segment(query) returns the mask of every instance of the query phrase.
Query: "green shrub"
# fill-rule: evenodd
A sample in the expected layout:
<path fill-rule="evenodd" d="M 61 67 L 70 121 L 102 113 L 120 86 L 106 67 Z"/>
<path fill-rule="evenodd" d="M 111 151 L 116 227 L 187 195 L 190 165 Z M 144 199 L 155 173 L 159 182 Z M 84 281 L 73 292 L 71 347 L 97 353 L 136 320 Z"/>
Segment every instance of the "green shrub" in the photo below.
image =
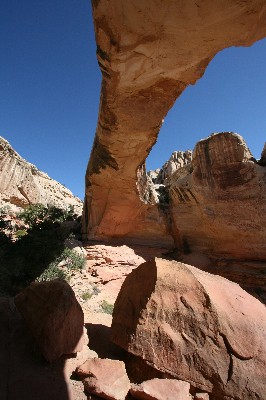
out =
<path fill-rule="evenodd" d="M 102 310 L 104 313 L 112 315 L 114 307 L 115 306 L 109 303 L 105 300 L 104 300 L 101 305 Z"/>
<path fill-rule="evenodd" d="M 66 273 L 61 269 L 57 267 L 57 263 L 54 263 L 54 262 L 50 264 L 47 269 L 45 269 L 39 277 L 37 277 L 36 281 L 39 282 L 46 281 L 50 281 L 59 278 L 63 279 L 68 280 L 68 277 Z"/>
<path fill-rule="evenodd" d="M 0 207 L 0 217 L 5 217 L 9 215 L 10 211 L 10 207 L 8 206 L 2 206 L 4 207 Z"/>
<path fill-rule="evenodd" d="M 18 239 L 22 238 L 23 236 L 27 235 L 27 230 L 23 229 L 21 230 L 17 230 L 15 233 L 15 237 Z"/>
<path fill-rule="evenodd" d="M 89 292 L 90 291 L 86 291 L 81 294 L 81 298 L 85 301 L 89 299 L 93 296 L 93 293 Z"/>
<path fill-rule="evenodd" d="M 74 212 L 74 207 L 69 205 L 66 209 L 62 209 L 53 205 L 34 204 L 36 205 L 30 205 L 26 207 L 23 211 L 18 214 L 18 218 L 22 219 L 25 223 L 32 227 L 43 222 L 50 222 L 54 223 L 57 222 L 61 223 L 65 221 L 69 221 L 73 220 L 78 216 Z"/>
<path fill-rule="evenodd" d="M 87 300 L 91 298 L 92 296 L 96 296 L 100 293 L 100 289 L 95 285 L 93 287 L 92 285 L 91 291 L 88 290 L 84 292 L 81 294 L 81 298 L 86 301 Z"/>
<path fill-rule="evenodd" d="M 27 206 L 24 210 L 20 212 L 17 216 L 21 219 L 27 224 L 31 227 L 38 223 L 42 222 L 47 214 L 47 208 L 45 205 L 41 204 L 34 204 L 36 205 L 31 205 Z"/>
<path fill-rule="evenodd" d="M 76 270 L 80 270 L 84 264 L 85 261 L 83 257 L 78 254 L 74 251 L 68 248 L 64 248 L 61 253 L 54 261 L 50 263 L 47 267 L 36 280 L 39 281 L 47 281 L 52 280 L 57 278 L 61 278 L 70 281 L 71 271 Z M 66 261 L 65 269 L 59 268 L 58 265 L 62 261 Z"/>
<path fill-rule="evenodd" d="M 6 207 L 2 207 L 1 209 L 0 207 L 0 232 L 1 232 L 7 236 L 9 236 L 10 238 L 13 229 L 12 227 L 11 220 L 9 217 L 8 213 L 8 209 Z"/>
<path fill-rule="evenodd" d="M 67 268 L 68 268 L 71 270 L 81 270 L 85 264 L 85 260 L 83 256 L 78 254 L 77 252 L 68 248 L 65 248 L 57 259 L 58 263 L 64 260 L 66 263 Z"/>
<path fill-rule="evenodd" d="M 85 262 L 84 258 L 72 250 L 66 248 L 64 242 L 69 236 L 72 231 L 73 225 L 60 223 L 75 217 L 72 206 L 64 211 L 53 206 L 45 206 L 41 204 L 27 206 L 18 216 L 30 227 L 26 230 L 20 229 L 16 232 L 12 231 L 12 235 L 7 235 L 5 218 L 1 216 L 1 209 L 0 212 L 0 292 L 13 296 L 32 282 L 38 280 L 51 280 L 56 278 L 69 279 L 71 275 L 71 270 L 78 270 L 82 268 Z M 64 259 L 66 262 L 66 268 L 58 268 L 58 263 Z M 14 237 L 18 239 L 14 241 Z"/>

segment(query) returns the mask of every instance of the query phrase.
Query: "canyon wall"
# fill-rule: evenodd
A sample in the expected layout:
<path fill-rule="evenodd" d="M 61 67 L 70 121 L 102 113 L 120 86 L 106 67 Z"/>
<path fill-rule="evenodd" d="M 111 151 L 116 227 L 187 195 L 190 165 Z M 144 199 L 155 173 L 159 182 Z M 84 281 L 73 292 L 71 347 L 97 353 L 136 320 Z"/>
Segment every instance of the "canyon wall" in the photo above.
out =
<path fill-rule="evenodd" d="M 82 201 L 73 195 L 70 190 L 58 182 L 52 179 L 45 173 L 41 171 L 34 165 L 23 159 L 11 146 L 4 138 L 0 137 L 0 207 L 8 206 L 12 210 L 16 211 L 20 208 L 23 208 L 28 205 L 38 203 L 55 205 L 60 208 L 65 208 L 69 206 L 74 206 L 76 214 L 81 214 L 82 208 Z"/>
<path fill-rule="evenodd" d="M 266 168 L 263 162 L 263 156 L 260 162 L 255 160 L 242 137 L 234 133 L 227 132 L 214 134 L 198 142 L 193 152 L 191 162 L 175 171 L 165 180 L 165 190 L 168 194 L 170 218 L 172 222 L 172 231 L 179 248 L 183 248 L 186 253 L 191 251 L 205 254 L 212 257 L 258 260 L 266 260 L 266 249 L 265 245 L 266 237 Z"/>
<path fill-rule="evenodd" d="M 195 83 L 203 74 L 208 64 L 218 51 L 231 46 L 248 46 L 266 36 L 266 3 L 262 0 L 242 1 L 228 0 L 183 1 L 135 0 L 92 0 L 98 60 L 102 73 L 102 85 L 97 130 L 86 174 L 86 191 L 83 218 L 83 234 L 86 239 L 123 240 L 143 244 L 162 245 L 170 247 L 175 246 L 171 223 L 164 208 L 143 197 L 141 188 L 146 183 L 145 160 L 156 140 L 163 119 L 177 98 L 187 86 Z"/>

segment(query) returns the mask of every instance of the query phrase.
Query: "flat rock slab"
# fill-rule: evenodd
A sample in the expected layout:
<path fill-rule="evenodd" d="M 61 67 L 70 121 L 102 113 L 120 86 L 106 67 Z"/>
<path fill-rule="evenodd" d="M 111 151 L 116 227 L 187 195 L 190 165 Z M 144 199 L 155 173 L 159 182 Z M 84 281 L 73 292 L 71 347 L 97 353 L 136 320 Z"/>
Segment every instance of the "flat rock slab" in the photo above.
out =
<path fill-rule="evenodd" d="M 190 393 L 189 395 L 190 385 L 188 382 L 172 379 L 159 379 L 155 378 L 144 382 L 139 385 L 132 385 L 130 392 L 133 397 L 140 400 L 181 400 L 190 399 Z"/>
<path fill-rule="evenodd" d="M 194 400 L 209 400 L 209 394 L 207 393 L 196 393 L 194 397 Z"/>
<path fill-rule="evenodd" d="M 112 400 L 124 400 L 130 388 L 130 382 L 127 375 L 124 363 L 122 361 L 94 358 L 95 359 L 90 359 L 77 368 L 76 373 L 80 376 L 84 378 L 84 387 L 86 392 L 93 394 L 105 399 Z"/>

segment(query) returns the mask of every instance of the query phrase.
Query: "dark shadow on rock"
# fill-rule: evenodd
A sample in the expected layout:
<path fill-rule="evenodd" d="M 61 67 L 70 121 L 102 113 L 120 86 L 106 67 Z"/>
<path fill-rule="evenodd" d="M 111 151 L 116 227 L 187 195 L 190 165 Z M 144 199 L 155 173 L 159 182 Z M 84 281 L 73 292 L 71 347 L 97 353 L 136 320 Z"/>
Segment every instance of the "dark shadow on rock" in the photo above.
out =
<path fill-rule="evenodd" d="M 127 348 L 129 343 L 131 343 L 131 335 L 135 335 L 138 324 L 141 318 L 141 314 L 146 307 L 151 295 L 155 289 L 157 278 L 157 268 L 155 259 L 142 264 L 135 269 L 128 275 L 123 283 L 120 291 L 116 300 L 113 312 L 113 317 L 111 331 L 111 340 L 122 347 Z"/>
<path fill-rule="evenodd" d="M 49 364 L 41 355 L 24 321 L 15 306 L 12 299 L 4 298 L 0 298 L 0 396 L 0 400 L 76 400 L 72 394 L 68 383 L 65 378 L 64 371 L 65 360 L 63 358 L 53 363 Z"/>
<path fill-rule="evenodd" d="M 144 381 L 156 378 L 163 379 L 174 379 L 170 374 L 164 373 L 158 370 L 150 365 L 143 359 L 128 352 L 124 361 L 126 366 L 127 374 L 131 382 L 138 384 L 142 383 Z"/>
<path fill-rule="evenodd" d="M 106 358 L 120 360 L 124 360 L 126 356 L 126 352 L 123 349 L 111 342 L 111 328 L 105 325 L 88 323 L 84 325 L 86 327 L 89 339 L 89 348 L 97 353 L 100 358 Z"/>

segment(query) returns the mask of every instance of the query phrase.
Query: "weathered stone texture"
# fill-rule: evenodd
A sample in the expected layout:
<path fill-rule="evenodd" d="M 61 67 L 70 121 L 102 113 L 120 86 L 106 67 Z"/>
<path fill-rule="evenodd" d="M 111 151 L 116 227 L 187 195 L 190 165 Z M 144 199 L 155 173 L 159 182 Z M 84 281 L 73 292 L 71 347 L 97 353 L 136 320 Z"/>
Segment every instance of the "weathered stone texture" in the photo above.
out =
<path fill-rule="evenodd" d="M 187 247 L 187 251 L 203 253 L 213 257 L 218 257 L 251 260 L 266 260 L 266 229 L 266 168 L 256 162 L 242 137 L 233 133 L 214 134 L 198 143 L 194 150 L 191 166 L 184 171 L 178 170 L 169 179 L 168 185 L 171 219 L 173 223 L 173 234 L 176 242 L 180 248 Z"/>
<path fill-rule="evenodd" d="M 265 400 L 266 374 L 266 310 L 264 305 L 244 291 L 238 285 L 218 276 L 211 275 L 194 267 L 180 263 L 161 259 L 156 259 L 141 265 L 126 278 L 116 301 L 113 314 L 112 331 L 112 338 L 115 343 L 138 357 L 157 370 L 178 379 L 189 382 L 195 388 L 211 394 L 217 400 L 229 398 L 236 400 L 250 399 L 257 400 Z"/>
<path fill-rule="evenodd" d="M 136 184 L 138 171 L 143 169 L 143 164 L 151 148 L 155 142 L 163 119 L 177 98 L 188 85 L 193 84 L 202 76 L 208 64 L 218 51 L 231 46 L 248 46 L 266 35 L 266 4 L 263 0 L 241 1 L 232 1 L 208 0 L 200 2 L 191 1 L 125 0 L 115 0 L 111 2 L 104 0 L 94 0 L 93 7 L 98 60 L 103 76 L 97 132 L 86 175 L 86 202 L 84 208 L 83 229 L 85 238 L 99 239 L 126 238 L 136 243 L 158 244 L 170 247 L 174 244 L 168 219 L 162 207 L 142 201 Z"/>
<path fill-rule="evenodd" d="M 10 206 L 11 208 L 24 207 L 30 204 L 42 203 L 46 205 L 51 204 L 61 208 L 65 208 L 70 205 L 74 207 L 76 213 L 81 214 L 82 208 L 82 201 L 76 197 L 63 185 L 52 179 L 45 173 L 37 169 L 37 167 L 23 159 L 11 146 L 4 138 L 0 137 L 0 206 Z"/>

